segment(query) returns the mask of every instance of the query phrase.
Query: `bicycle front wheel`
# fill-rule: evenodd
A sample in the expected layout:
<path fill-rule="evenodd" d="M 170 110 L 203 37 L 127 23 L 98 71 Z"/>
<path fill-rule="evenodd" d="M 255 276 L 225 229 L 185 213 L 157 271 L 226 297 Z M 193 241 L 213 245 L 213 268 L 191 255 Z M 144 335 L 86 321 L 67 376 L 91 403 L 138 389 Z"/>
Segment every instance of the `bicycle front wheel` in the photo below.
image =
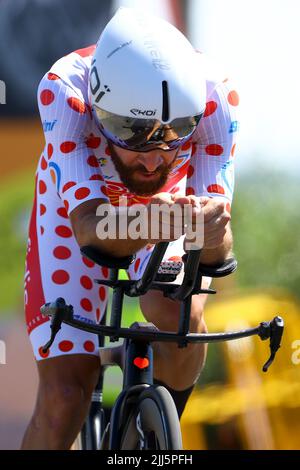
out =
<path fill-rule="evenodd" d="M 144 450 L 182 450 L 182 441 L 180 425 L 176 408 L 173 400 L 167 389 L 161 386 L 154 387 L 152 386 L 145 389 L 141 394 L 138 400 L 137 407 L 128 420 L 122 434 L 121 443 L 121 450 L 128 450 L 139 449 Z"/>

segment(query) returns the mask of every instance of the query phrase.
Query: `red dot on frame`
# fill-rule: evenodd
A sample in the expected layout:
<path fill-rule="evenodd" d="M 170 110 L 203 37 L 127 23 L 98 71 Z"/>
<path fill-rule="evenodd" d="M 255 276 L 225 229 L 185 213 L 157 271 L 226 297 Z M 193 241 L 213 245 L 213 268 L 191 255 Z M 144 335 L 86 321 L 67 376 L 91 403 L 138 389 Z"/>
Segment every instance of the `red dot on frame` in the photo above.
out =
<path fill-rule="evenodd" d="M 137 272 L 140 264 L 141 260 L 142 259 L 138 258 L 135 263 L 134 267 L 134 271 Z"/>
<path fill-rule="evenodd" d="M 105 278 L 108 278 L 109 273 L 109 269 L 107 267 L 103 267 L 101 268 L 102 274 Z"/>
<path fill-rule="evenodd" d="M 191 177 L 194 173 L 194 167 L 191 165 L 189 165 L 187 173 L 187 178 L 191 178 Z"/>
<path fill-rule="evenodd" d="M 40 204 L 40 215 L 42 216 L 46 211 L 46 206 L 44 204 Z"/>

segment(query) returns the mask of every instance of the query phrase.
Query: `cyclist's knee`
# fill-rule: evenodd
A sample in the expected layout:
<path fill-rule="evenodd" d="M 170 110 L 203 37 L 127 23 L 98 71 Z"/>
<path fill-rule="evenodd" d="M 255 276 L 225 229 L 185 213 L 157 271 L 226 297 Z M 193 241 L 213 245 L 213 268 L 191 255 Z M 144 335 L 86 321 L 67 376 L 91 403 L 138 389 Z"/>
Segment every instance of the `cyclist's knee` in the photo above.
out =
<path fill-rule="evenodd" d="M 59 357 L 47 360 L 39 364 L 39 371 L 40 381 L 34 419 L 36 423 L 41 422 L 47 425 L 51 429 L 63 429 L 71 422 L 79 421 L 86 414 L 90 401 L 92 393 L 97 382 L 100 364 L 95 357 L 88 358 L 77 355 L 76 357 Z"/>

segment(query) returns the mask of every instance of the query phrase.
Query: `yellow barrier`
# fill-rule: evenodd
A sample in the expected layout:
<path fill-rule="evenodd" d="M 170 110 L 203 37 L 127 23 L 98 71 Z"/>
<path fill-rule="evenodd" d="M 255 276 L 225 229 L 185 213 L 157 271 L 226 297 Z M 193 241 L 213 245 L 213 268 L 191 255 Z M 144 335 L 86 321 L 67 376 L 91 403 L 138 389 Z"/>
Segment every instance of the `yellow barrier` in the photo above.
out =
<path fill-rule="evenodd" d="M 266 449 L 300 449 L 299 429 L 300 415 L 300 359 L 300 324 L 300 307 L 296 300 L 283 291 L 269 291 L 264 294 L 257 293 L 241 295 L 222 302 L 215 302 L 208 305 L 206 311 L 206 321 L 210 331 L 229 330 L 256 326 L 263 320 L 267 320 L 278 314 L 284 317 L 286 327 L 281 348 L 274 363 L 266 374 L 261 372 L 261 368 L 268 356 L 269 350 L 267 342 L 263 342 L 258 338 L 246 338 L 222 344 L 221 349 L 220 363 L 225 363 L 227 380 L 223 383 L 208 384 L 197 388 L 191 398 L 182 419 L 184 446 L 188 449 L 223 448 Z M 295 349 L 298 344 L 299 355 Z M 214 436 L 210 437 L 212 429 Z"/>

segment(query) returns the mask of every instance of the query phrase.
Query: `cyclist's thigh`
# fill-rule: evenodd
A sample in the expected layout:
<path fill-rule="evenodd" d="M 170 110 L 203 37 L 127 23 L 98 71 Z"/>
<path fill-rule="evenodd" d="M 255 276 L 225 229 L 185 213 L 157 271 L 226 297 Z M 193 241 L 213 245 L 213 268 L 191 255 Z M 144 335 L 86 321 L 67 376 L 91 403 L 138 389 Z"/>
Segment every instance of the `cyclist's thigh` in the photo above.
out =
<path fill-rule="evenodd" d="M 99 377 L 100 361 L 96 356 L 84 354 L 69 354 L 38 361 L 37 363 L 39 378 L 39 396 L 48 395 L 53 398 L 59 396 L 67 398 L 74 389 L 80 389 L 84 394 L 83 398 L 89 399 L 93 391 Z"/>
<path fill-rule="evenodd" d="M 27 326 L 35 357 L 38 361 L 59 356 L 77 354 L 97 355 L 98 339 L 96 335 L 63 324 L 53 344 L 47 353 L 43 353 L 42 346 L 50 339 L 50 320 L 42 317 L 40 313 L 40 306 L 46 302 L 54 301 L 57 297 L 63 297 L 68 304 L 72 304 L 74 308 L 74 316 L 88 323 L 98 323 L 105 311 L 107 300 L 107 288 L 94 283 L 93 279 L 108 277 L 108 269 L 100 267 L 81 256 L 79 247 L 73 234 L 70 222 L 61 200 L 55 194 L 50 194 L 51 182 L 47 180 L 47 176 L 43 175 L 48 191 L 36 195 L 31 217 L 26 260 L 25 285 L 25 309 Z M 39 173 L 36 186 L 39 187 Z"/>

